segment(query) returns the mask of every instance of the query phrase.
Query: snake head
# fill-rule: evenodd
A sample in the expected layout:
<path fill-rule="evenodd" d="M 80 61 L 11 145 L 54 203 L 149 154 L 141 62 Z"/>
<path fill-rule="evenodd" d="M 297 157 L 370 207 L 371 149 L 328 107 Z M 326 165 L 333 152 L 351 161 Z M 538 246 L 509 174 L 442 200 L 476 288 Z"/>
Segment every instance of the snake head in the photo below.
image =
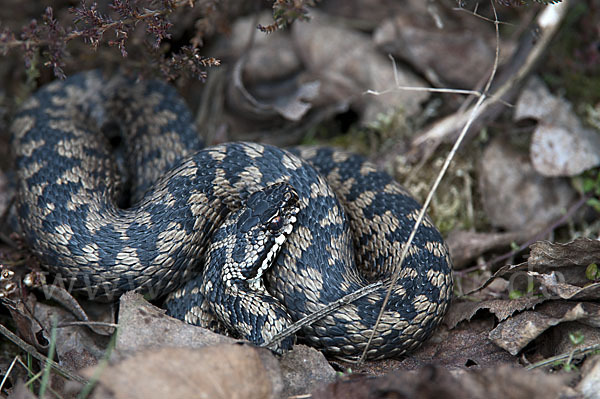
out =
<path fill-rule="evenodd" d="M 257 257 L 251 256 L 257 260 L 246 275 L 249 286 L 255 290 L 264 290 L 262 275 L 273 263 L 280 251 L 287 237 L 293 231 L 293 226 L 297 219 L 295 215 L 299 212 L 298 196 L 292 186 L 286 183 L 277 183 L 269 186 L 252 194 L 248 199 L 245 206 L 246 210 L 238 222 L 239 230 L 244 233 L 249 244 L 252 242 L 252 251 L 256 252 Z"/>
<path fill-rule="evenodd" d="M 221 242 L 225 245 L 214 245 L 215 248 L 225 250 L 222 255 L 210 257 L 214 259 L 225 259 L 223 270 L 224 279 L 232 284 L 244 281 L 254 291 L 264 291 L 264 285 L 262 279 L 263 273 L 273 264 L 287 237 L 293 231 L 293 226 L 297 219 L 296 214 L 300 211 L 298 195 L 291 185 L 285 182 L 270 185 L 249 195 L 240 208 L 229 215 L 223 226 L 216 233 L 213 239 L 213 243 Z"/>

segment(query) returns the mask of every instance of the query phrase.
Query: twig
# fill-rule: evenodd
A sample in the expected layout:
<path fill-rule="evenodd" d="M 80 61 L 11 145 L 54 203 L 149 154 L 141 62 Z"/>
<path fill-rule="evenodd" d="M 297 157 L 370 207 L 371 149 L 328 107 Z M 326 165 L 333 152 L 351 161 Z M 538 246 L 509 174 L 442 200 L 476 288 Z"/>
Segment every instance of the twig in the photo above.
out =
<path fill-rule="evenodd" d="M 387 94 L 398 90 L 405 91 L 427 92 L 469 95 L 477 97 L 481 97 L 483 93 L 479 91 L 475 90 L 459 89 L 439 88 L 412 86 L 405 86 L 399 85 L 399 79 L 397 73 L 397 68 L 395 59 L 391 54 L 387 54 L 393 64 L 394 74 L 396 84 L 394 87 L 381 91 L 369 89 L 362 93 L 364 95 L 373 95 L 378 96 Z M 497 100 L 508 107 L 512 107 L 513 105 L 498 97 Z M 493 98 L 498 96 L 489 96 Z"/>
<path fill-rule="evenodd" d="M 292 324 L 277 334 L 269 341 L 261 345 L 262 347 L 273 348 L 282 340 L 298 332 L 301 328 L 314 322 L 330 314 L 341 307 L 374 292 L 384 284 L 380 281 L 368 285 L 345 296 L 325 306 L 319 310 L 308 315 Z"/>
<path fill-rule="evenodd" d="M 499 38 L 498 19 L 493 1 L 491 2 L 495 17 L 496 45 L 495 57 L 492 71 L 483 93 L 479 98 L 474 107 L 470 117 L 464 126 L 452 149 L 447 156 L 443 165 L 422 207 L 407 242 L 404 244 L 399 264 L 392 277 L 391 284 L 386 294 L 375 324 L 371 332 L 368 342 L 364 349 L 358 362 L 359 365 L 363 363 L 366 357 L 367 352 L 375 335 L 390 298 L 393 289 L 399 279 L 403 264 L 410 247 L 418 229 L 422 222 L 432 198 L 465 136 L 468 130 L 475 118 L 478 110 L 486 98 L 486 94 L 489 89 L 497 71 L 499 56 Z"/>
<path fill-rule="evenodd" d="M 458 126 L 463 126 L 476 110 L 477 122 L 486 113 L 491 112 L 492 106 L 496 105 L 499 99 L 505 99 L 510 97 L 510 93 L 524 81 L 541 57 L 557 30 L 570 4 L 567 0 L 560 3 L 546 7 L 539 15 L 536 22 L 542 32 L 524 58 L 520 55 L 533 39 L 528 38 L 524 45 L 516 51 L 511 64 L 519 68 L 506 79 L 477 109 L 473 106 L 464 112 L 455 113 L 436 122 L 423 133 L 418 136 L 412 143 L 413 147 L 419 147 L 430 141 L 440 142 L 445 137 L 456 131 Z M 509 71 L 510 67 L 503 72 Z"/>
<path fill-rule="evenodd" d="M 87 380 L 73 373 L 67 369 L 61 366 L 57 363 L 38 352 L 34 347 L 28 344 L 21 339 L 5 327 L 4 325 L 0 324 L 0 334 L 4 335 L 7 338 L 24 351 L 28 353 L 35 358 L 42 362 L 50 364 L 50 366 L 66 377 L 74 381 L 76 381 L 82 384 L 86 384 Z"/>
<path fill-rule="evenodd" d="M 600 344 L 594 344 L 585 347 L 577 348 L 571 351 L 555 356 L 551 357 L 530 365 L 525 368 L 528 370 L 530 370 L 552 364 L 558 361 L 566 359 L 572 359 L 574 355 L 579 354 L 585 354 L 596 351 L 600 350 Z"/>
<path fill-rule="evenodd" d="M 59 323 L 56 328 L 61 328 L 75 326 L 95 326 L 108 327 L 117 328 L 119 325 L 116 323 L 105 322 L 95 321 L 72 321 L 68 322 Z"/>
<path fill-rule="evenodd" d="M 454 11 L 463 12 L 464 12 L 471 15 L 488 22 L 494 23 L 498 22 L 499 24 L 506 25 L 513 25 L 513 24 L 506 22 L 499 21 L 495 21 L 482 15 L 477 12 L 479 3 L 477 3 L 473 11 L 468 10 L 465 8 L 461 7 L 457 7 L 453 8 Z"/>
<path fill-rule="evenodd" d="M 593 197 L 593 193 L 588 193 L 582 197 L 574 204 L 559 218 L 543 229 L 517 248 L 507 253 L 498 256 L 482 264 L 478 265 L 455 272 L 460 275 L 464 275 L 471 272 L 479 270 L 484 270 L 497 263 L 516 255 L 526 249 L 532 244 L 548 234 L 568 221 L 569 218 L 591 198 Z M 476 291 L 471 291 L 468 295 L 473 293 Z"/>
<path fill-rule="evenodd" d="M 2 391 L 2 389 L 3 387 L 10 374 L 11 373 L 14 366 L 18 359 L 18 354 L 13 360 L 10 365 L 5 374 L 0 384 L 0 395 Z"/>

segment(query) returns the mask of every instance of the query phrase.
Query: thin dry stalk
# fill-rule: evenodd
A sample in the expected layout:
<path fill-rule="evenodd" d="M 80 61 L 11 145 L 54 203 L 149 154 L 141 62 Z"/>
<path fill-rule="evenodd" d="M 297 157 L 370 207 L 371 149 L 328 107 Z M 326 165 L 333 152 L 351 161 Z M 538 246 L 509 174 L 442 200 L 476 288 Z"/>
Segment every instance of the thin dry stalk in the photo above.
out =
<path fill-rule="evenodd" d="M 11 363 L 4 376 L 1 382 L 0 383 L 0 393 L 1 393 L 5 383 L 9 377 L 9 376 L 11 373 L 14 366 L 19 358 L 20 357 L 16 356 L 15 357 Z"/>
<path fill-rule="evenodd" d="M 565 1 L 553 7 L 546 8 L 540 15 L 538 22 L 544 33 L 540 40 L 527 57 L 525 66 L 517 71 L 513 77 L 495 93 L 494 98 L 486 96 L 489 90 L 497 72 L 499 57 L 499 22 L 493 1 L 490 1 L 494 14 L 494 21 L 496 37 L 496 45 L 495 58 L 492 71 L 485 87 L 474 106 L 464 115 L 468 115 L 461 131 L 446 159 L 425 201 L 414 226 L 401 254 L 400 265 L 392 277 L 392 282 L 384 300 L 379 314 L 366 346 L 357 364 L 362 364 L 366 358 L 366 354 L 379 325 L 392 291 L 400 275 L 401 268 L 417 230 L 421 223 L 432 198 L 465 136 L 471 126 L 478 116 L 488 107 L 496 102 L 518 82 L 523 80 L 527 75 L 541 55 L 556 31 L 568 7 L 569 1 Z"/>
<path fill-rule="evenodd" d="M 518 65 L 517 71 L 513 74 L 484 101 L 476 110 L 474 105 L 463 112 L 454 113 L 436 122 L 426 131 L 415 139 L 412 144 L 415 147 L 419 147 L 430 141 L 436 142 L 441 142 L 443 139 L 452 135 L 472 117 L 474 112 L 477 120 L 491 111 L 492 107 L 502 99 L 509 97 L 511 92 L 522 83 L 529 74 L 540 59 L 563 20 L 570 3 L 568 0 L 562 2 L 551 6 L 547 6 L 539 15 L 536 19 L 536 23 L 540 30 L 540 36 L 536 38 L 535 43 L 523 61 L 517 59 Z"/>
<path fill-rule="evenodd" d="M 47 363 L 53 368 L 66 377 L 71 380 L 76 381 L 82 384 L 86 384 L 87 380 L 73 373 L 67 369 L 50 359 L 40 353 L 32 346 L 28 344 L 21 339 L 1 324 L 0 325 L 0 333 L 26 352 L 43 363 Z"/>
<path fill-rule="evenodd" d="M 482 105 L 491 100 L 495 102 L 501 101 L 502 95 L 497 92 L 492 96 L 488 96 L 487 93 L 492 83 L 498 67 L 499 53 L 499 34 L 498 27 L 500 23 L 496 17 L 495 25 L 496 33 L 496 51 L 494 64 L 489 78 L 483 91 L 443 89 L 415 87 L 405 87 L 398 84 L 395 61 L 391 58 L 394 67 L 396 87 L 382 92 L 370 90 L 364 94 L 379 95 L 395 90 L 405 90 L 443 92 L 473 95 L 478 97 L 478 101 L 470 110 L 470 117 L 466 120 L 462 131 L 448 155 L 424 203 L 416 223 L 402 251 L 400 265 L 404 260 L 411 243 L 431 201 L 434 194 L 471 125 L 480 114 Z M 322 318 L 343 306 L 375 291 L 383 283 L 379 282 L 370 285 L 345 296 L 336 302 L 332 303 L 294 323 L 267 342 L 262 346 L 270 348 L 275 347 L 277 343 L 299 331 L 302 327 Z M 375 325 L 367 345 L 358 362 L 360 364 L 364 361 L 368 348 L 373 339 L 392 290 L 399 277 L 399 269 L 394 275 Z M 542 48 L 531 52 L 525 67 L 528 72 L 531 67 L 540 56 L 548 43 L 549 39 L 537 44 Z M 552 30 L 547 34 L 552 37 L 558 26 L 558 22 L 551 26 L 540 23 L 543 27 Z M 564 17 L 568 0 L 560 4 L 566 8 L 557 11 L 560 16 L 559 21 Z M 545 19 L 542 14 L 538 20 Z M 524 72 L 520 71 L 519 76 L 523 76 Z"/>
<path fill-rule="evenodd" d="M 363 363 L 366 357 L 367 352 L 376 333 L 390 298 L 393 289 L 399 279 L 402 265 L 418 229 L 422 222 L 433 196 L 437 189 L 458 149 L 471 125 L 475 119 L 478 111 L 484 101 L 495 76 L 498 67 L 499 53 L 499 23 L 493 1 L 490 1 L 494 12 L 495 20 L 496 46 L 495 57 L 492 71 L 483 92 L 480 95 L 469 118 L 463 128 L 453 147 L 447 156 L 441 169 L 423 205 L 413 228 L 406 243 L 404 244 L 398 267 L 392 277 L 391 284 L 387 292 L 377 319 L 368 341 L 358 362 L 359 365 Z"/>

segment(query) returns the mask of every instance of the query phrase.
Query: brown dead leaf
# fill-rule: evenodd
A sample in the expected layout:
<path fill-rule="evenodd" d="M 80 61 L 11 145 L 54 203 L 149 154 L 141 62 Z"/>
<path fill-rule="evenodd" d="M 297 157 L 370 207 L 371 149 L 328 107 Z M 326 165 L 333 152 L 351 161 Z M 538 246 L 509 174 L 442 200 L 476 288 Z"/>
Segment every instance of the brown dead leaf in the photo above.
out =
<path fill-rule="evenodd" d="M 482 23 L 479 27 L 477 36 L 464 27 L 452 28 L 449 23 L 439 27 L 432 18 L 416 18 L 413 14 L 405 12 L 382 23 L 374 33 L 374 42 L 382 49 L 412 64 L 417 70 L 422 72 L 429 80 L 438 86 L 463 88 L 468 89 L 474 88 L 488 75 L 494 60 L 494 47 L 482 38 L 487 35 L 491 38 L 492 31 Z"/>
<path fill-rule="evenodd" d="M 495 315 L 498 321 L 502 321 L 513 315 L 514 313 L 533 308 L 538 304 L 546 300 L 542 297 L 526 296 L 516 299 L 498 299 L 475 302 L 469 301 L 453 302 L 443 322 L 451 329 L 455 327 L 460 322 L 466 320 L 470 320 L 478 311 L 483 309 L 488 310 L 491 314 Z"/>
<path fill-rule="evenodd" d="M 214 398 L 279 398 L 283 387 L 280 370 L 277 361 L 268 350 L 237 344 L 224 344 L 216 346 L 196 349 L 178 348 L 166 348 L 138 353 L 114 365 L 107 367 L 100 376 L 99 383 L 103 388 L 111 392 L 115 398 L 142 399 L 160 398 L 183 399 L 199 397 Z M 94 375 L 95 369 L 86 369 L 84 373 L 89 379 Z"/>
<path fill-rule="evenodd" d="M 486 214 L 492 225 L 510 230 L 517 230 L 526 228 L 542 227 L 559 218 L 575 197 L 575 192 L 566 180 L 548 178 L 541 175 L 532 168 L 528 155 L 519 151 L 517 147 L 502 139 L 496 139 L 489 144 L 482 157 L 479 185 L 481 190 L 483 203 Z"/>
<path fill-rule="evenodd" d="M 547 274 L 542 274 L 534 272 L 528 273 L 533 276 L 541 286 L 540 290 L 543 296 L 547 297 L 575 300 L 596 300 L 600 299 L 600 283 L 589 284 L 582 287 L 560 281 L 561 274 L 554 272 Z"/>
<path fill-rule="evenodd" d="M 495 321 L 492 316 L 485 318 L 459 324 L 455 329 L 450 330 L 444 325 L 437 329 L 433 336 L 414 352 L 401 359 L 387 359 L 375 362 L 367 362 L 359 367 L 353 364 L 339 362 L 340 368 L 345 369 L 349 368 L 358 373 L 364 373 L 372 375 L 383 375 L 398 369 L 407 370 L 417 370 L 432 364 L 449 369 L 454 369 L 496 367 L 507 364 L 517 365 L 517 359 L 492 343 L 488 336 L 489 332 L 494 326 Z"/>
<path fill-rule="evenodd" d="M 534 310 L 522 312 L 498 324 L 496 328 L 490 332 L 489 337 L 495 344 L 506 350 L 513 355 L 517 354 L 528 344 L 548 329 L 559 324 L 564 322 L 575 321 L 595 327 L 600 327 L 600 305 L 595 303 L 581 302 L 551 301 L 540 305 Z"/>
<path fill-rule="evenodd" d="M 7 306 L 15 323 L 20 336 L 28 343 L 34 346 L 39 351 L 42 353 L 47 353 L 48 347 L 48 341 L 42 336 L 37 334 L 40 332 L 41 328 L 39 324 L 35 319 L 34 315 L 37 302 L 37 298 L 32 293 L 21 301 L 17 301 L 13 304 Z"/>
<path fill-rule="evenodd" d="M 313 348 L 303 345 L 295 345 L 293 350 L 285 352 L 280 359 L 280 365 L 284 383 L 284 391 L 282 397 L 292 397 L 295 395 L 305 395 L 321 385 L 334 381 L 336 376 L 336 372 L 326 359 L 322 353 Z"/>
<path fill-rule="evenodd" d="M 530 254 L 528 260 L 528 264 L 533 268 L 550 267 L 587 266 L 592 263 L 600 261 L 600 241 L 586 238 L 577 238 L 571 242 L 563 244 L 544 241 L 536 242 L 530 246 Z"/>
<path fill-rule="evenodd" d="M 120 297 L 119 318 L 119 329 L 116 348 L 122 354 L 132 353 L 147 348 L 174 347 L 184 347 L 195 348 L 223 343 L 235 343 L 234 339 L 218 334 L 206 329 L 188 324 L 166 315 L 164 310 L 156 307 L 147 302 L 139 293 L 129 292 Z"/>
<path fill-rule="evenodd" d="M 235 107 L 236 111 L 259 119 L 272 118 L 278 115 L 290 121 L 298 121 L 309 111 L 312 106 L 310 102 L 319 95 L 320 81 L 302 82 L 292 78 L 284 82 L 266 82 L 262 84 L 258 84 L 251 88 L 245 84 L 242 73 L 247 57 L 241 57 L 233 68 L 233 79 L 228 91 L 228 100 L 231 106 Z"/>
<path fill-rule="evenodd" d="M 584 127 L 579 119 L 572 109 L 572 105 L 564 99 L 553 95 L 539 78 L 532 78 L 527 84 L 516 104 L 514 119 L 517 120 L 527 118 L 532 118 L 538 120 L 538 125 L 533 135 L 530 148 L 531 160 L 536 171 L 547 176 L 573 176 L 600 164 L 600 136 L 597 131 Z"/>
<path fill-rule="evenodd" d="M 292 37 L 302 60 L 308 69 L 307 80 L 318 78 L 321 83 L 320 95 L 316 103 L 324 105 L 335 103 L 354 103 L 362 112 L 362 122 L 376 121 L 377 115 L 402 109 L 406 115 L 412 115 L 420 110 L 420 103 L 429 97 L 429 93 L 397 90 L 380 96 L 362 96 L 367 89 L 382 91 L 394 86 L 395 76 L 397 76 L 399 85 L 424 87 L 424 82 L 409 70 L 399 68 L 395 71 L 389 59 L 377 50 L 370 37 L 356 30 L 334 25 L 324 14 L 311 10 L 311 23 L 297 22 L 292 27 Z"/>
<path fill-rule="evenodd" d="M 321 398 L 341 398 L 348 399 L 371 398 L 407 398 L 432 399 L 436 398 L 513 399 L 527 398 L 532 399 L 545 399 L 560 398 L 568 394 L 573 394 L 572 390 L 566 386 L 566 377 L 555 375 L 548 375 L 538 371 L 533 372 L 507 366 L 477 370 L 460 373 L 451 373 L 442 367 L 428 366 L 412 372 L 408 371 L 396 371 L 385 376 L 376 378 L 361 377 L 347 378 L 336 382 L 314 392 L 312 397 L 316 399 Z"/>
<path fill-rule="evenodd" d="M 179 347 L 192 349 L 219 345 L 239 343 L 238 341 L 197 326 L 190 325 L 181 321 L 165 315 L 165 311 L 150 304 L 139 294 L 129 292 L 121 297 L 119 316 L 119 333 L 116 347 L 118 355 L 129 355 L 134 354 L 142 350 Z M 303 345 L 295 345 L 292 350 L 281 356 L 279 364 L 284 377 L 283 393 L 288 396 L 306 393 L 320 384 L 326 382 L 330 382 L 335 376 L 335 372 L 321 352 Z"/>
<path fill-rule="evenodd" d="M 484 288 L 499 277 L 509 278 L 512 289 L 521 289 L 520 285 L 527 284 L 535 279 L 539 283 L 536 291 L 548 299 L 558 296 L 567 299 L 598 299 L 597 292 L 597 283 L 592 283 L 586 274 L 586 267 L 600 259 L 600 241 L 584 238 L 578 238 L 571 242 L 564 244 L 545 241 L 536 242 L 530 246 L 530 254 L 527 262 L 515 265 L 506 265 L 497 270 L 489 279 L 476 290 L 467 294 L 471 294 Z"/>
<path fill-rule="evenodd" d="M 501 233 L 495 233 L 463 231 L 456 230 L 451 232 L 446 240 L 449 247 L 453 262 L 454 269 L 458 270 L 485 252 L 501 248 L 508 248 L 512 242 L 521 242 L 525 241 L 534 235 L 538 229 L 525 228 L 517 231 Z"/>
<path fill-rule="evenodd" d="M 85 325 L 68 325 L 72 322 L 77 321 L 76 317 L 70 312 L 65 310 L 60 307 L 48 305 L 38 302 L 35 307 L 35 319 L 40 323 L 43 328 L 41 333 L 48 343 L 51 341 L 51 333 L 53 326 L 53 320 L 55 317 L 57 321 L 56 338 L 56 354 L 61 365 L 69 369 L 74 371 L 97 364 L 98 360 L 102 358 L 105 354 L 105 350 L 109 340 L 107 337 L 98 335 L 89 330 Z"/>
<path fill-rule="evenodd" d="M 592 399 L 600 399 L 600 356 L 596 355 L 593 359 L 591 359 L 586 362 L 582 371 L 582 378 L 576 387 L 579 392 L 584 395 L 585 398 Z"/>
<path fill-rule="evenodd" d="M 578 238 L 568 243 L 554 243 L 546 241 L 536 242 L 530 246 L 530 255 L 528 259 L 528 275 L 533 277 L 540 286 L 539 290 L 544 296 L 556 298 L 584 300 L 600 300 L 600 283 L 595 280 L 597 275 L 589 276 L 587 272 L 588 265 L 600 261 L 600 241 L 586 238 Z"/>

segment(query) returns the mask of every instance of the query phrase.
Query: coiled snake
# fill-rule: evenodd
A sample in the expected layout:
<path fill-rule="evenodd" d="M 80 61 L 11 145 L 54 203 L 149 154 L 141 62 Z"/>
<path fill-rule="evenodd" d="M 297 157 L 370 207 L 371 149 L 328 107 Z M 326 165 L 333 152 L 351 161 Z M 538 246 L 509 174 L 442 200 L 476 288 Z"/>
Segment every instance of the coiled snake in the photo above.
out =
<path fill-rule="evenodd" d="M 260 344 L 291 323 L 373 281 L 388 280 L 399 265 L 400 253 L 421 207 L 392 178 L 358 156 L 326 148 L 302 148 L 289 151 L 252 143 L 229 143 L 203 149 L 186 106 L 171 86 L 157 82 L 138 82 L 119 76 L 105 81 L 99 72 L 86 72 L 46 86 L 26 101 L 11 125 L 18 178 L 17 211 L 22 232 L 32 250 L 55 275 L 90 297 L 113 300 L 128 290 L 139 289 L 157 298 L 170 293 L 167 303 L 168 312 L 195 324 L 224 326 L 234 334 Z M 426 217 L 413 242 L 367 357 L 371 358 L 398 356 L 417 347 L 438 326 L 452 296 L 451 262 L 440 234 Z M 303 328 L 299 335 L 304 341 L 333 356 L 355 356 L 364 349 L 382 304 L 386 289 L 382 288 Z M 115 162 L 111 146 L 120 140 L 109 137 L 116 124 L 121 127 L 122 166 Z M 237 234 L 250 234 L 261 225 L 260 241 L 237 241 Z M 273 245 L 280 255 L 271 254 Z M 124 193 L 132 197 L 124 203 Z"/>

